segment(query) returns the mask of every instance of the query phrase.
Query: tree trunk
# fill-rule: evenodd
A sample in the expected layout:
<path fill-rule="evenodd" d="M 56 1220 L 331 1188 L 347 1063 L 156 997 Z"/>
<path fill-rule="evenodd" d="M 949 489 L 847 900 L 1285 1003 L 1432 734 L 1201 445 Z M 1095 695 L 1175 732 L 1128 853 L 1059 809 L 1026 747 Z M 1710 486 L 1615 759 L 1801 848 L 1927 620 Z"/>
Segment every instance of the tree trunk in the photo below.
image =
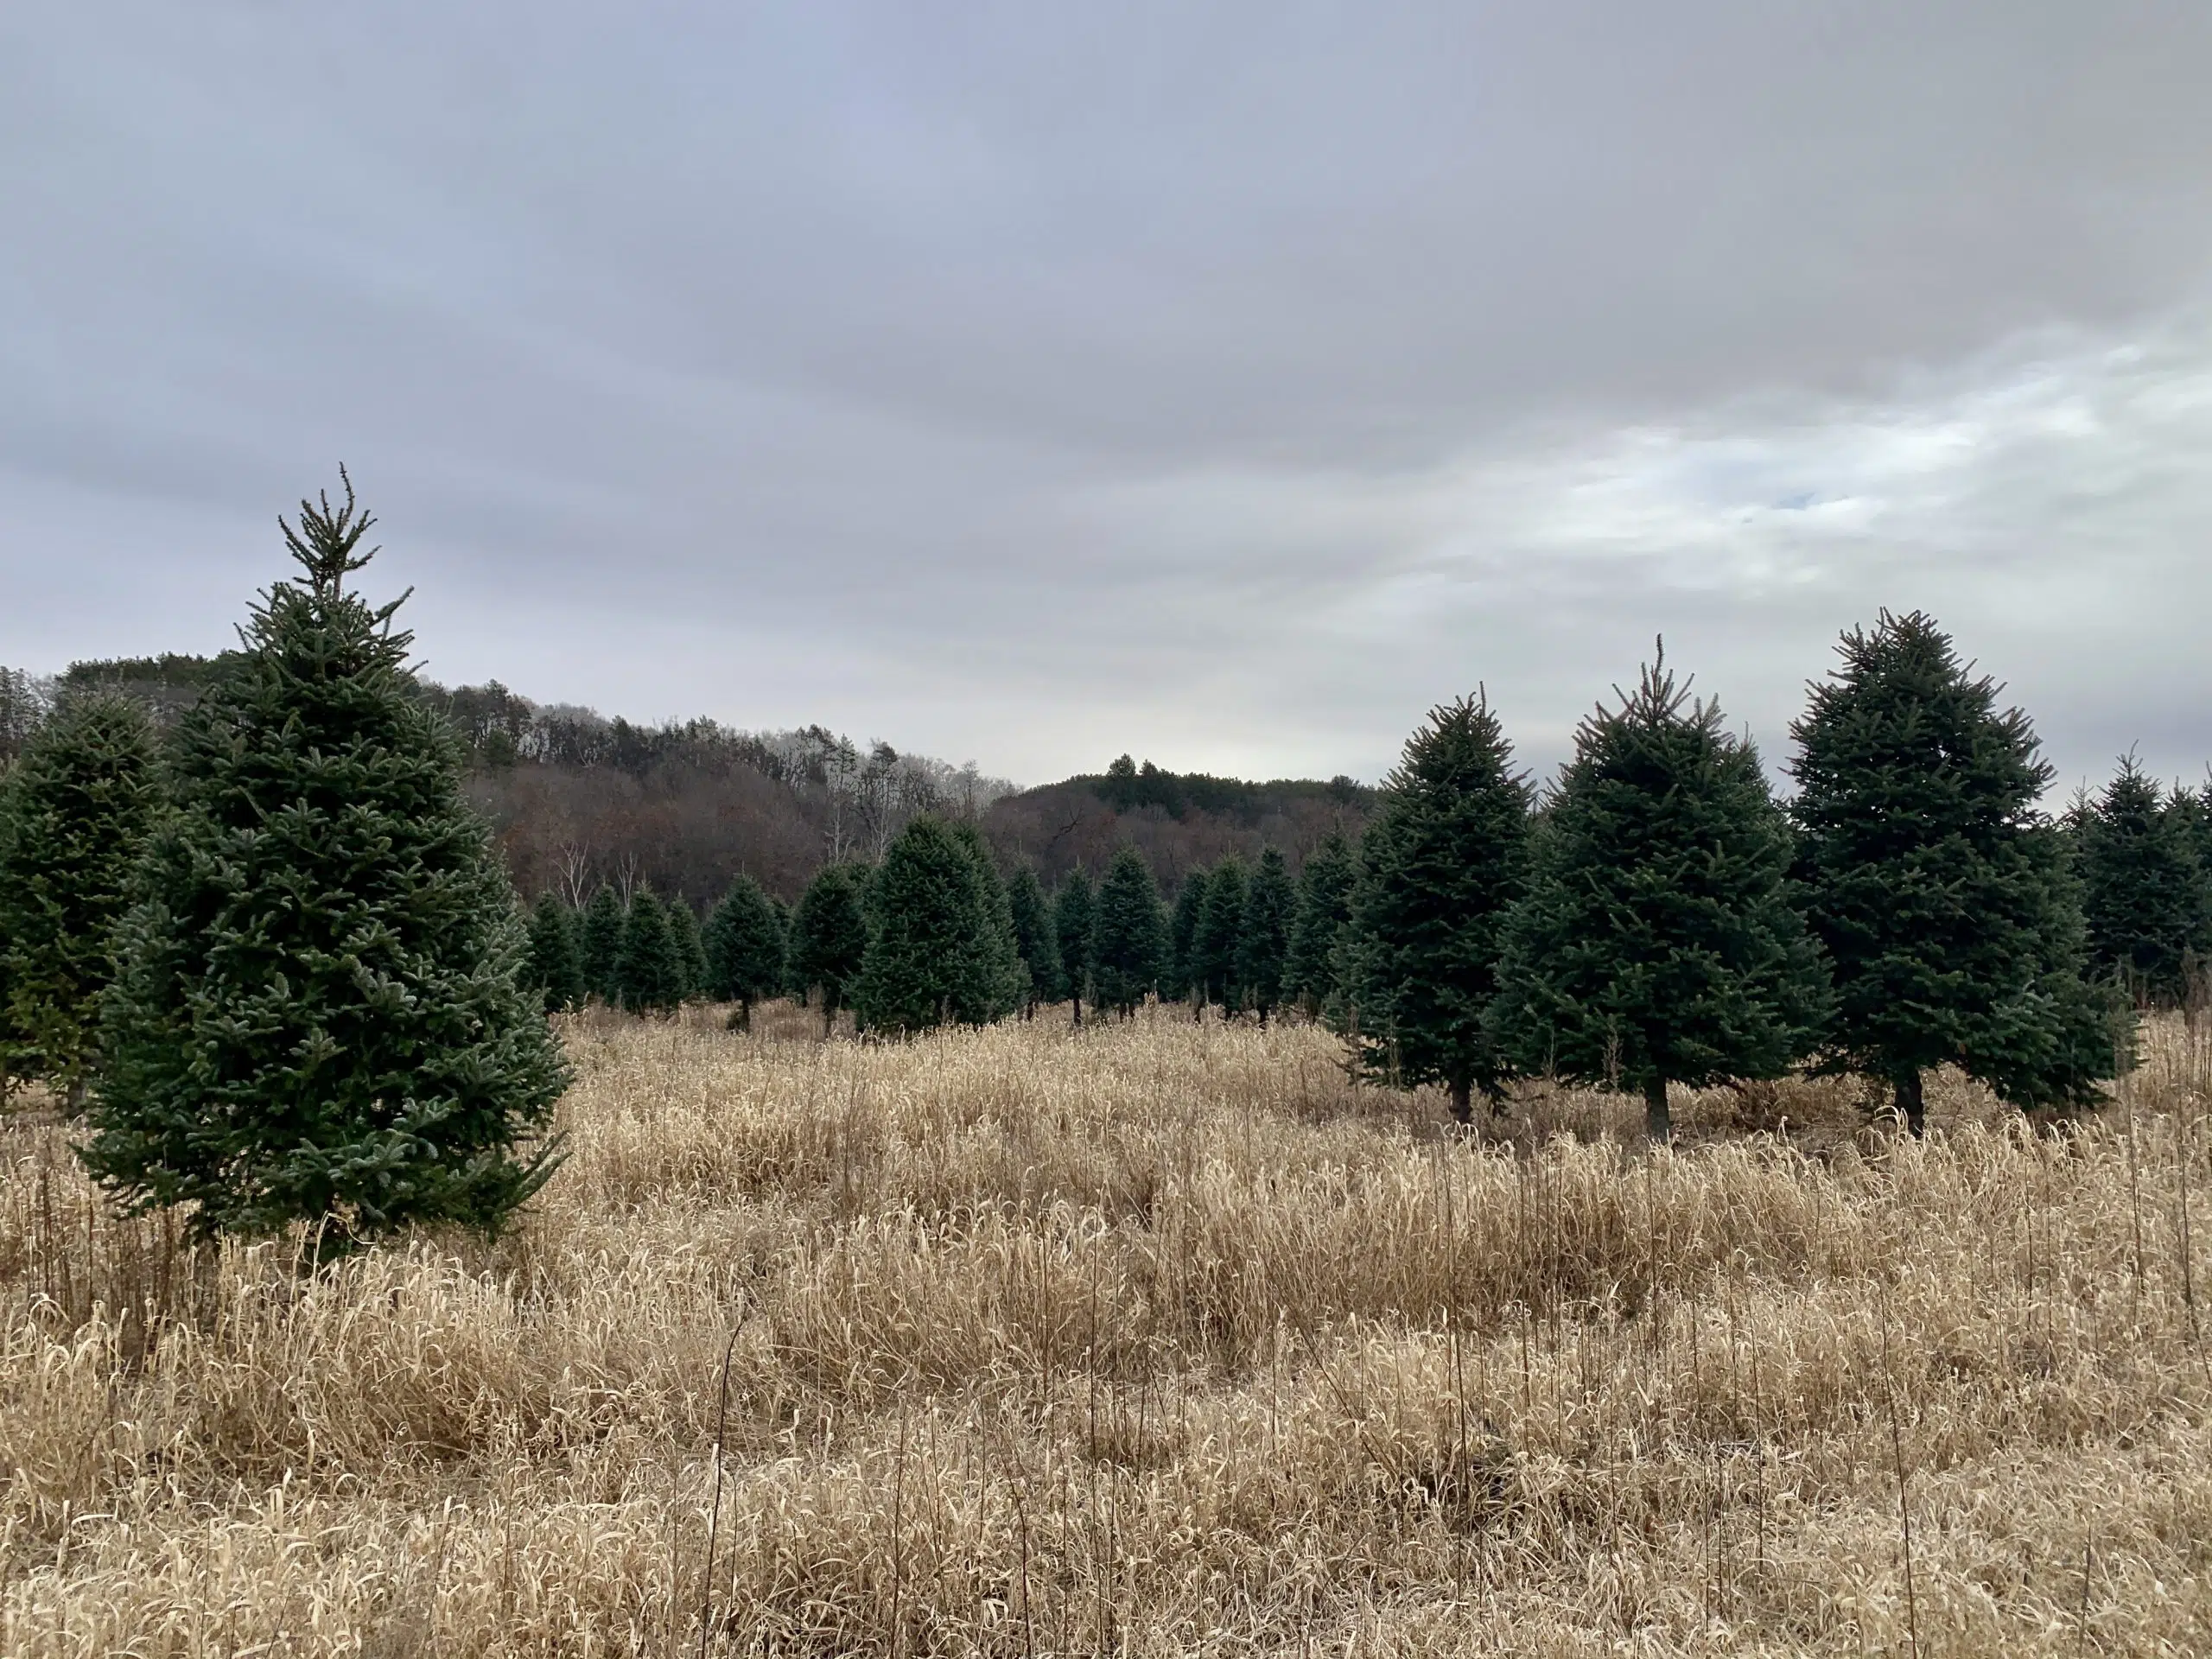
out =
<path fill-rule="evenodd" d="M 1450 1084 L 1451 1109 L 1453 1118 L 1461 1124 L 1471 1123 L 1471 1084 L 1465 1078 L 1454 1078 Z"/>
<path fill-rule="evenodd" d="M 825 992 L 823 1003 L 824 1017 L 824 1039 L 833 1035 L 836 1010 L 836 1002 Z"/>
<path fill-rule="evenodd" d="M 1925 1114 L 1923 1074 L 1916 1068 L 1895 1079 L 1895 1106 L 1912 1137 L 1917 1139 L 1924 1138 Z"/>
<path fill-rule="evenodd" d="M 87 1081 L 80 1076 L 68 1084 L 66 1098 L 67 1114 L 73 1118 L 80 1116 L 84 1109 L 87 1093 Z"/>
<path fill-rule="evenodd" d="M 1258 1006 L 1258 1021 L 1260 1028 L 1264 1031 L 1267 1027 L 1269 1009 L 1268 1004 L 1262 1003 Z"/>
<path fill-rule="evenodd" d="M 1076 1027 L 1080 1027 L 1083 1023 L 1083 1007 L 1080 993 L 1077 992 L 1072 997 L 1073 1013 L 1071 1024 Z"/>
<path fill-rule="evenodd" d="M 1664 1145 L 1671 1141 L 1671 1119 L 1667 1090 L 1667 1079 L 1662 1076 L 1654 1076 L 1646 1079 L 1643 1088 L 1646 1112 L 1646 1133 L 1648 1141 L 1655 1145 Z"/>

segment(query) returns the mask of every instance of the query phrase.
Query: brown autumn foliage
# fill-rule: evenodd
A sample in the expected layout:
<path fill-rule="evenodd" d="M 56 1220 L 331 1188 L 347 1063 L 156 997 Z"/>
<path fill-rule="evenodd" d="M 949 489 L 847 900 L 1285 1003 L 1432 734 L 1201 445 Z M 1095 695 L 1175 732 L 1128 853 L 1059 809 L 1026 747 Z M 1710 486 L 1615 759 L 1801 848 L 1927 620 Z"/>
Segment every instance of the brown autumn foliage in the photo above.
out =
<path fill-rule="evenodd" d="M 1351 1089 L 1324 1032 L 1147 1017 L 1073 1029 L 1051 1018 L 894 1044 L 815 1041 L 813 1018 L 785 1004 L 732 1034 L 710 1009 L 652 1025 L 594 1013 L 566 1027 L 581 1078 L 563 1108 L 575 1154 L 517 1232 L 493 1247 L 433 1236 L 302 1274 L 297 1240 L 189 1253 L 169 1218 L 120 1219 L 83 1184 L 61 1124 L 21 1113 L 0 1134 L 0 1650 L 22 1656 L 1296 1653 L 2200 1653 L 2212 1649 L 2212 1374 L 2202 1327 L 2212 1039 L 2171 1019 L 2100 1121 L 2044 1131 L 1950 1077 L 1933 1089 L 1928 1143 L 1866 1128 L 1841 1084 L 1695 1095 L 1675 1151 L 1638 1148 L 1633 1101 L 1536 1089 L 1481 1136 L 1452 1134 L 1440 1098 Z"/>

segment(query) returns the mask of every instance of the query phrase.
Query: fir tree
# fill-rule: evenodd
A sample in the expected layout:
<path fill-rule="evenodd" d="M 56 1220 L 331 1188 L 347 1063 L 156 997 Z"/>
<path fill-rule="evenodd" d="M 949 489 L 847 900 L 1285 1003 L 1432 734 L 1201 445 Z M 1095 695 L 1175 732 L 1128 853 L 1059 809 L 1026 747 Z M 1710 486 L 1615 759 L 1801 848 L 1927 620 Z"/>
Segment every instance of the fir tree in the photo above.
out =
<path fill-rule="evenodd" d="M 1274 1007 L 1282 999 L 1290 932 L 1298 898 L 1281 851 L 1268 845 L 1263 850 L 1246 893 L 1237 944 L 1238 976 L 1263 1028 Z"/>
<path fill-rule="evenodd" d="M 137 1209 L 188 1204 L 195 1232 L 266 1233 L 305 1218 L 326 1246 L 438 1221 L 494 1230 L 551 1174 L 558 1152 L 540 1136 L 568 1076 L 536 996 L 519 982 L 527 934 L 485 825 L 466 805 L 460 751 L 446 721 L 420 701 L 406 667 L 410 636 L 391 625 L 400 601 L 373 608 L 345 584 L 370 558 L 358 550 L 369 524 L 349 490 L 343 509 L 303 503 L 300 525 L 283 531 L 305 578 L 272 584 L 242 632 L 243 652 L 180 721 L 170 752 L 172 812 L 148 845 L 105 1013 L 105 1071 L 84 1159 L 100 1181 Z"/>
<path fill-rule="evenodd" d="M 687 900 L 679 896 L 670 900 L 665 906 L 671 935 L 681 969 L 682 988 L 679 1001 L 704 995 L 707 982 L 708 968 L 702 931 L 696 915 Z"/>
<path fill-rule="evenodd" d="M 706 994 L 715 999 L 738 1004 L 732 1027 L 749 1031 L 753 1005 L 779 995 L 785 982 L 786 943 L 783 923 L 772 901 L 749 876 L 740 875 L 711 914 L 703 937 L 707 963 Z"/>
<path fill-rule="evenodd" d="M 1336 1002 L 1338 945 L 1351 918 L 1351 902 L 1357 868 L 1352 849 L 1341 834 L 1331 833 L 1310 853 L 1301 873 L 1298 906 L 1286 965 L 1283 994 L 1287 1000 L 1295 999 L 1309 1018 L 1321 1015 Z"/>
<path fill-rule="evenodd" d="M 1233 1015 L 1243 1006 L 1242 988 L 1237 971 L 1237 943 L 1241 932 L 1247 883 L 1242 862 L 1232 855 L 1223 860 L 1208 876 L 1205 899 L 1195 929 L 1192 950 L 1193 977 L 1202 1003 L 1210 1001 L 1220 1007 L 1225 1018 Z"/>
<path fill-rule="evenodd" d="M 1119 848 L 1099 888 L 1093 934 L 1093 997 L 1098 1007 L 1111 1007 L 1127 1016 L 1140 1006 L 1156 982 L 1165 946 L 1165 921 L 1149 868 L 1132 846 Z"/>
<path fill-rule="evenodd" d="M 1792 809 L 1802 832 L 1797 872 L 1808 920 L 1829 957 L 1838 1005 L 1820 1053 L 1821 1071 L 1852 1071 L 1887 1082 L 1911 1132 L 1923 1132 L 1923 1071 L 1951 1061 L 2020 1105 L 2092 1103 L 2115 1065 L 2113 1001 L 2084 979 L 2083 920 L 2058 833 L 2037 808 L 2050 775 L 2025 714 L 1999 710 L 1994 681 L 1972 677 L 1931 618 L 1884 613 L 1872 631 L 1853 630 L 1841 637 L 1842 668 L 1811 689 L 1808 710 L 1792 729 L 1800 751 L 1790 768 L 1800 787 Z"/>
<path fill-rule="evenodd" d="M 550 888 L 540 894 L 530 915 L 525 982 L 538 993 L 547 1013 L 580 1007 L 585 997 L 583 970 L 578 941 L 579 919 L 575 912 Z"/>
<path fill-rule="evenodd" d="M 2207 946 L 2212 916 L 2187 808 L 2177 810 L 2130 755 L 2121 758 L 2120 773 L 2082 817 L 2076 852 L 2092 969 L 2117 980 L 2141 1001 L 2177 1002 Z"/>
<path fill-rule="evenodd" d="M 993 1023 L 1020 1008 L 1031 995 L 1027 966 L 1021 955 L 1007 888 L 979 830 L 971 821 L 952 823 L 950 830 L 970 860 L 976 909 L 973 956 L 962 968 L 959 989 L 953 1000 L 953 1018 L 971 1026 Z"/>
<path fill-rule="evenodd" d="M 1694 702 L 1660 662 L 1617 710 L 1601 708 L 1583 721 L 1536 840 L 1529 889 L 1507 915 L 1494 1026 L 1521 1066 L 1592 1084 L 1620 1083 L 1643 1094 L 1648 1135 L 1663 1142 L 1671 1134 L 1668 1086 L 1780 1076 L 1810 1044 L 1825 1006 L 1820 958 L 1789 898 L 1791 836 L 1750 741 L 1730 737 L 1715 702 Z"/>
<path fill-rule="evenodd" d="M 1084 999 L 1090 994 L 1096 894 L 1085 871 L 1079 865 L 1065 878 L 1055 899 L 1054 919 L 1064 979 L 1073 1005 L 1072 1023 L 1081 1025 Z"/>
<path fill-rule="evenodd" d="M 1185 877 L 1179 889 L 1170 920 L 1166 976 L 1162 988 L 1162 995 L 1176 1000 L 1189 999 L 1195 1002 L 1194 942 L 1208 887 L 1205 872 L 1193 872 Z"/>
<path fill-rule="evenodd" d="M 1433 1083 L 1447 1090 L 1455 1117 L 1468 1122 L 1477 1090 L 1496 1105 L 1514 1068 L 1485 1016 L 1497 989 L 1504 916 L 1523 890 L 1529 859 L 1529 784 L 1512 766 L 1511 749 L 1494 714 L 1478 696 L 1439 706 L 1408 741 L 1400 765 L 1386 781 L 1380 812 L 1364 838 L 1342 963 L 1361 1009 L 1362 1032 L 1351 1039 L 1357 1071 L 1404 1088 Z"/>
<path fill-rule="evenodd" d="M 906 1034 L 955 1021 L 985 1023 L 1008 1010 L 1012 925 L 997 913 L 1003 898 L 984 880 L 980 849 L 941 819 L 925 816 L 912 821 L 887 849 L 871 891 L 875 923 L 855 995 L 855 1009 L 870 1029 Z"/>
<path fill-rule="evenodd" d="M 1062 995 L 1062 976 L 1055 917 L 1033 868 L 1025 863 L 1008 886 L 1009 907 L 1020 954 L 1028 973 L 1029 994 L 1026 1010 L 1033 1014 L 1037 1001 L 1058 1001 Z"/>
<path fill-rule="evenodd" d="M 133 868 L 157 815 L 160 796 L 150 727 L 141 706 L 118 697 L 97 695 L 66 700 L 35 732 L 0 792 L 0 1076 L 41 1075 L 63 1093 L 71 1111 L 79 1110 L 98 1049 L 99 1003 L 114 972 L 114 930 L 127 905 Z"/>
<path fill-rule="evenodd" d="M 866 868 L 849 862 L 826 866 L 809 884 L 794 914 L 790 934 L 789 966 L 792 984 L 804 994 L 821 991 L 825 1037 L 834 1029 L 836 1014 L 844 1006 L 860 976 L 868 944 L 869 927 L 866 902 L 869 878 Z"/>
<path fill-rule="evenodd" d="M 626 908 L 613 887 L 602 884 L 582 914 L 579 930 L 579 953 L 587 995 L 596 995 L 610 1005 L 619 1005 L 620 999 L 620 970 Z"/>
<path fill-rule="evenodd" d="M 618 1001 L 624 1009 L 645 1014 L 674 1010 L 683 1001 L 686 969 L 677 936 L 670 922 L 669 911 L 648 887 L 639 887 L 632 895 L 625 921 L 616 975 Z"/>

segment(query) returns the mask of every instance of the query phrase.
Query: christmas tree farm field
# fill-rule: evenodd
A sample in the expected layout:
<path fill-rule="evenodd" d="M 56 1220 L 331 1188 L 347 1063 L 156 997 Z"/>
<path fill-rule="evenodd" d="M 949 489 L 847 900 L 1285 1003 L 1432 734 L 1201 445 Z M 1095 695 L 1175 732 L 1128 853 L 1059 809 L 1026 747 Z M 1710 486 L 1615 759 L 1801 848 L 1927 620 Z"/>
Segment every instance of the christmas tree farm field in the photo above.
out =
<path fill-rule="evenodd" d="M 1225 1026 L 1172 1009 L 1071 1030 L 1065 1013 L 894 1043 L 819 1039 L 821 1014 L 777 1002 L 732 1033 L 717 1008 L 654 1022 L 595 1013 L 568 1019 L 567 1161 L 496 1244 L 429 1233 L 304 1271 L 298 1241 L 194 1249 L 170 1218 L 121 1219 L 84 1179 L 54 1114 L 20 1109 L 0 1133 L 0 1649 L 12 1655 L 1236 1654 L 2197 1653 L 2212 1650 L 2212 1037 L 2162 1022 L 2119 1102 L 2090 1126 L 2045 1134 L 1947 1073 L 1930 1077 L 1926 1141 L 1862 1129 L 1847 1084 L 1677 1092 L 1675 1147 L 1647 1153 L 1636 1096 L 1524 1091 L 1508 1125 L 1453 1128 L 1446 1095 L 1351 1087 L 1328 1033 L 1293 1021 Z"/>

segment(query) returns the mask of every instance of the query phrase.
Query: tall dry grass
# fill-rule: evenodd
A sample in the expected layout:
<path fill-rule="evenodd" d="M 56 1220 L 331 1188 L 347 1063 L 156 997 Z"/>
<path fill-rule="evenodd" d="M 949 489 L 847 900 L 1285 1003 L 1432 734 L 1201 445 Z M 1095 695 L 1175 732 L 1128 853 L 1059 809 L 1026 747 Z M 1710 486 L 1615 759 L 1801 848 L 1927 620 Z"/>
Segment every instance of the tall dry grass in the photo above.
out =
<path fill-rule="evenodd" d="M 1505 1128 L 1471 1140 L 1446 1133 L 1440 1101 L 1349 1090 L 1324 1033 L 1153 1020 L 1072 1031 L 1052 1020 L 885 1046 L 813 1040 L 810 1017 L 785 1007 L 741 1037 L 713 1023 L 575 1022 L 571 1160 L 516 1233 L 493 1248 L 432 1237 L 303 1275 L 296 1243 L 192 1252 L 165 1220 L 120 1221 L 86 1188 L 60 1126 L 18 1120 L 1 1138 L 0 1649 L 22 1655 L 923 1653 L 2212 1652 L 2212 1372 L 2201 1329 L 2212 1043 L 2164 1024 L 2116 1108 L 2090 1128 L 2045 1135 L 1953 1080 L 1936 1089 L 1928 1144 L 1866 1131 L 1840 1086 L 1717 1092 L 1687 1103 L 1682 1147 L 1653 1155 L 1635 1146 L 1637 1103 L 1590 1094 L 1531 1097 Z"/>

